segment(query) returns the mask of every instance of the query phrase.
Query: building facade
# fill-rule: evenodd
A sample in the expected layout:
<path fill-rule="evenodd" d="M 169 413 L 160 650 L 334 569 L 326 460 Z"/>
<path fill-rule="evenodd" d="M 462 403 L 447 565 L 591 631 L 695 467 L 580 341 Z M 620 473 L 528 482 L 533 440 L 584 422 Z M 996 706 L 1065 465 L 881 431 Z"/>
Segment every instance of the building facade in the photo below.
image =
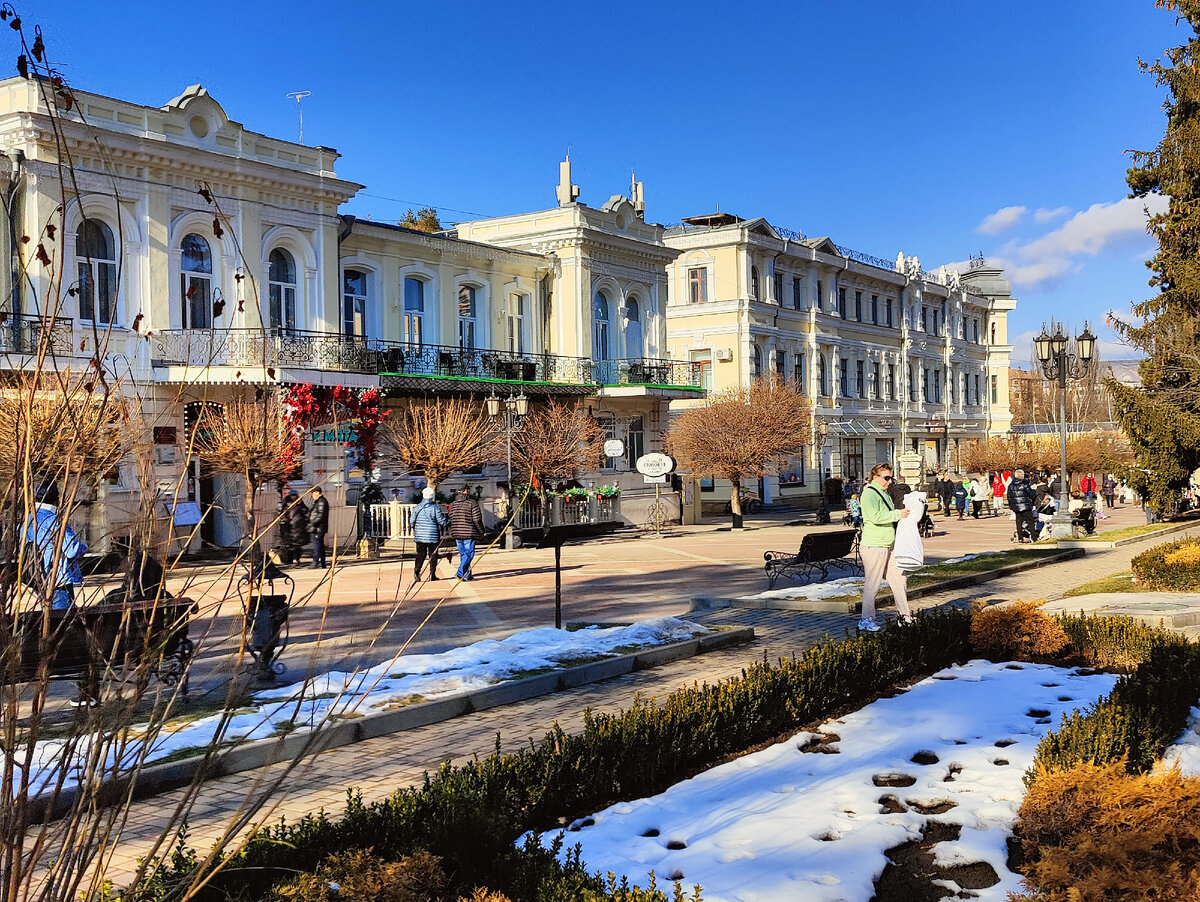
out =
<path fill-rule="evenodd" d="M 826 237 L 812 238 L 772 226 L 768 221 L 718 213 L 689 219 L 665 232 L 664 241 L 680 254 L 668 268 L 668 332 L 671 357 L 698 365 L 705 389 L 717 391 L 748 385 L 753 379 L 768 375 L 794 382 L 813 403 L 812 445 L 762 485 L 764 500 L 795 499 L 812 504 L 826 472 L 859 481 L 877 461 L 895 461 L 899 453 L 916 452 L 927 471 L 956 466 L 956 452 L 966 442 L 1005 432 L 1009 429 L 1007 315 L 1016 303 L 1001 272 L 979 260 L 967 273 L 922 271 L 918 260 L 900 255 L 894 264 L 841 248 Z M 698 402 L 681 399 L 677 411 Z M 722 498 L 720 486 L 703 486 Z"/>

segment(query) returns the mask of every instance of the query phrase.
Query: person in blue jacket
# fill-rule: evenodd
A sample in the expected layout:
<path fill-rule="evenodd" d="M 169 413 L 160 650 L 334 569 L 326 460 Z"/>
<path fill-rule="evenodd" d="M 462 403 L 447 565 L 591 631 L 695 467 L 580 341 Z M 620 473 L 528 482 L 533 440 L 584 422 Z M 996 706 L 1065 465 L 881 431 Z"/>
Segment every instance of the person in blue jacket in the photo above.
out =
<path fill-rule="evenodd" d="M 969 484 L 955 479 L 954 486 L 954 496 L 955 504 L 958 516 L 957 520 L 963 520 L 966 512 L 967 503 L 969 495 Z"/>
<path fill-rule="evenodd" d="M 58 491 L 55 483 L 46 483 L 35 491 L 36 508 L 27 519 L 24 540 L 31 545 L 44 578 L 52 610 L 70 610 L 74 605 L 75 587 L 82 584 L 81 561 L 88 547 L 78 538 L 69 526 L 62 523 L 58 506 Z"/>
<path fill-rule="evenodd" d="M 437 548 L 443 536 L 450 525 L 450 520 L 435 500 L 435 493 L 433 487 L 427 486 L 422 491 L 422 500 L 413 511 L 411 518 L 411 526 L 416 546 L 416 554 L 414 564 L 414 582 L 419 581 L 426 557 L 430 560 L 430 580 L 437 580 L 436 567 L 439 559 Z"/>

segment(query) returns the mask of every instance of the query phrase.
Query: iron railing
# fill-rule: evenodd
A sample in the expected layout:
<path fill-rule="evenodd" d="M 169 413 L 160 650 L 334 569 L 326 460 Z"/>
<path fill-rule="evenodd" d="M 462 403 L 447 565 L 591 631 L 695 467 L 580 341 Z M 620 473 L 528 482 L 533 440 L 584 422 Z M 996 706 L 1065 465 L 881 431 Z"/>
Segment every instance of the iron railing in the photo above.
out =
<path fill-rule="evenodd" d="M 582 500 L 569 500 L 562 496 L 549 496 L 548 501 L 548 511 L 543 511 L 540 496 L 530 494 L 525 503 L 515 514 L 513 528 L 519 530 L 534 530 L 548 527 L 589 523 L 602 523 L 621 522 L 620 496 L 608 497 L 591 496 Z M 494 503 L 495 513 L 502 522 L 505 518 L 505 501 L 499 500 Z"/>
<path fill-rule="evenodd" d="M 703 388 L 700 364 L 650 358 L 604 360 L 493 349 L 394 342 L 326 332 L 268 329 L 159 330 L 153 334 L 152 359 L 158 365 L 201 367 L 209 365 L 256 367 L 289 367 L 375 375 L 401 375 L 470 380 L 489 380 L 580 385 L 661 385 Z"/>
<path fill-rule="evenodd" d="M 53 318 L 19 314 L 0 313 L 0 353 L 11 354 L 35 354 L 43 347 L 48 353 L 67 354 L 71 352 L 72 340 L 72 320 L 68 318 Z"/>
<path fill-rule="evenodd" d="M 703 387 L 702 366 L 697 363 L 649 358 L 631 358 L 595 361 L 598 383 L 604 385 L 654 385 L 687 387 L 699 389 Z"/>

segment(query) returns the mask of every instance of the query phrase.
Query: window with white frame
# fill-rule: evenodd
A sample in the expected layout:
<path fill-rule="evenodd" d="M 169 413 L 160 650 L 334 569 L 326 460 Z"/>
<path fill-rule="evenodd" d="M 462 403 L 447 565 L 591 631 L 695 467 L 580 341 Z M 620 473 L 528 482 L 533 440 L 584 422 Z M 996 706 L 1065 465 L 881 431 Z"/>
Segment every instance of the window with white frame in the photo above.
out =
<path fill-rule="evenodd" d="M 802 299 L 803 295 L 802 288 L 802 280 L 798 277 L 793 277 L 792 282 L 792 300 L 793 308 L 797 310 L 802 309 Z"/>
<path fill-rule="evenodd" d="M 626 460 L 628 469 L 634 469 L 637 461 L 644 453 L 644 421 L 642 416 L 631 416 L 627 430 L 626 451 Z"/>
<path fill-rule="evenodd" d="M 475 287 L 467 285 L 460 285 L 458 292 L 458 343 L 460 349 L 469 350 L 476 348 L 477 302 L 477 291 Z"/>
<path fill-rule="evenodd" d="M 524 294 L 513 294 L 509 297 L 506 314 L 505 349 L 513 353 L 525 353 L 525 319 L 528 296 Z"/>
<path fill-rule="evenodd" d="M 877 361 L 873 362 L 872 389 L 872 393 L 871 397 L 876 400 L 881 399 L 881 374 L 882 364 Z"/>
<path fill-rule="evenodd" d="M 593 311 L 593 332 L 592 355 L 594 360 L 610 360 L 610 335 L 609 331 L 611 306 L 607 295 L 602 291 L 597 291 L 594 296 Z"/>
<path fill-rule="evenodd" d="M 978 373 L 974 375 L 974 387 L 975 391 L 974 398 L 974 404 L 977 406 L 981 404 L 981 377 Z"/>
<path fill-rule="evenodd" d="M 689 303 L 703 303 L 708 301 L 707 280 L 707 267 L 692 267 L 688 269 Z"/>
<path fill-rule="evenodd" d="M 887 380 L 887 392 L 886 399 L 890 401 L 895 400 L 896 394 L 895 364 L 890 362 L 887 365 L 888 369 Z"/>
<path fill-rule="evenodd" d="M 784 276 L 782 272 L 776 272 L 774 278 L 774 296 L 773 300 L 778 304 L 782 304 L 784 288 Z"/>
<path fill-rule="evenodd" d="M 402 340 L 418 347 L 422 344 L 424 335 L 423 324 L 425 309 L 425 281 L 409 275 L 404 280 L 404 306 L 402 322 Z"/>
<path fill-rule="evenodd" d="M 786 377 L 786 369 L 787 355 L 784 350 L 777 350 L 775 353 L 775 372 L 781 381 Z"/>
<path fill-rule="evenodd" d="M 823 396 L 829 396 L 829 390 L 827 366 L 826 360 L 823 353 L 818 353 L 819 383 L 820 394 Z"/>
<path fill-rule="evenodd" d="M 807 394 L 805 355 L 803 352 L 794 353 L 792 373 L 793 378 L 801 394 Z"/>
<path fill-rule="evenodd" d="M 760 300 L 760 282 L 759 271 L 756 266 L 752 266 L 751 271 L 751 296 L 753 300 Z"/>
<path fill-rule="evenodd" d="M 856 360 L 856 395 L 861 399 L 866 398 L 865 365 L 865 361 L 861 360 Z"/>
<path fill-rule="evenodd" d="M 284 249 L 276 248 L 269 254 L 268 281 L 268 325 L 271 329 L 282 330 L 293 330 L 297 328 L 296 281 L 296 267 L 292 255 Z"/>
<path fill-rule="evenodd" d="M 77 232 L 76 239 L 79 309 L 80 319 L 97 323 L 110 324 L 116 322 L 117 282 L 117 270 L 116 247 L 111 229 L 102 221 L 94 219 L 84 219 Z"/>
<path fill-rule="evenodd" d="M 859 322 L 863 322 L 863 305 L 862 290 L 855 290 L 855 319 Z"/>
<path fill-rule="evenodd" d="M 213 266 L 210 246 L 206 239 L 191 232 L 181 241 L 181 281 L 182 325 L 184 329 L 212 328 L 213 323 Z"/>
<path fill-rule="evenodd" d="M 597 415 L 596 419 L 606 441 L 619 438 L 617 424 L 613 415 L 601 413 Z M 616 471 L 619 467 L 620 457 L 603 456 L 600 469 L 607 471 Z"/>
<path fill-rule="evenodd" d="M 640 307 L 637 299 L 631 297 L 626 301 L 625 318 L 625 357 L 633 359 L 643 358 L 644 353 L 642 324 L 640 316 Z"/>
<path fill-rule="evenodd" d="M 849 360 L 846 358 L 840 358 L 839 371 L 839 388 L 841 397 L 849 397 Z"/>
<path fill-rule="evenodd" d="M 763 377 L 763 360 L 761 348 L 755 343 L 752 348 L 752 377 L 756 379 Z"/>
<path fill-rule="evenodd" d="M 712 353 L 710 349 L 689 350 L 689 362 L 699 368 L 700 386 L 707 391 L 711 391 L 713 386 L 712 367 Z"/>
<path fill-rule="evenodd" d="M 342 315 L 344 335 L 363 338 L 367 336 L 368 282 L 367 273 L 357 270 L 349 269 L 344 272 L 343 283 L 343 308 Z"/>

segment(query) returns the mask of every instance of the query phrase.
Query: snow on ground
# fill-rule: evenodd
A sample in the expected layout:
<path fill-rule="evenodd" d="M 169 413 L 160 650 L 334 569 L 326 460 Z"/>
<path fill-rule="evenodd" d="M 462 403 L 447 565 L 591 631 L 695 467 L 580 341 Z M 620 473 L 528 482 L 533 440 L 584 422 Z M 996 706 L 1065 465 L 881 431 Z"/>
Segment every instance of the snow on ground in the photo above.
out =
<path fill-rule="evenodd" d="M 845 577 L 827 581 L 807 584 L 766 591 L 754 595 L 742 596 L 739 600 L 803 599 L 808 600 L 818 600 L 850 595 L 861 594 L 864 581 L 863 577 Z M 963 562 L 979 557 L 1003 553 L 999 551 L 987 551 L 962 556 L 942 561 L 927 561 L 928 566 L 938 566 Z M 881 585 L 888 585 L 886 579 Z"/>
<path fill-rule="evenodd" d="M 612 656 L 632 647 L 647 647 L 681 641 L 712 632 L 704 626 L 676 618 L 667 617 L 614 628 L 591 627 L 575 631 L 542 628 L 520 632 L 501 640 L 486 640 L 438 654 L 399 656 L 365 671 L 324 673 L 304 682 L 258 692 L 253 701 L 231 717 L 221 739 L 247 741 L 271 738 L 284 730 L 306 730 L 321 724 L 331 715 L 351 713 L 370 714 L 386 707 L 462 694 L 516 678 L 529 671 L 561 667 L 581 659 Z M 216 714 L 198 719 L 167 724 L 156 739 L 148 762 L 192 748 L 199 750 L 211 744 L 220 726 L 222 715 Z M 42 781 L 50 779 L 61 765 L 63 741 L 48 741 L 38 744 L 35 767 Z M 123 760 L 132 764 L 141 749 L 128 749 Z"/>
<path fill-rule="evenodd" d="M 700 883 L 706 902 L 776 902 L 787 899 L 815 902 L 867 902 L 886 863 L 885 850 L 918 837 L 926 820 L 963 825 L 959 839 L 934 846 L 938 865 L 988 862 L 1002 879 L 994 887 L 978 891 L 980 900 L 1001 902 L 1020 880 L 1006 868 L 1006 842 L 1024 793 L 1023 778 L 1038 742 L 1070 709 L 1084 708 L 1111 690 L 1117 679 L 1110 675 L 1079 676 L 1069 669 L 1033 664 L 1008 665 L 974 661 L 944 670 L 892 698 L 880 700 L 848 716 L 822 725 L 818 734 L 804 733 L 683 781 L 655 797 L 619 804 L 572 824 L 564 846 L 580 843 L 588 869 L 624 874 L 644 886 L 650 869 L 660 881 L 678 879 L 687 887 Z M 800 747 L 823 734 L 837 734 L 836 754 L 801 752 Z M 881 801 L 891 794 L 909 810 L 885 814 Z M 920 814 L 916 807 L 951 806 L 942 814 Z M 913 762 L 920 752 L 937 760 L 927 764 Z M 544 846 L 557 834 L 542 835 Z"/>
<path fill-rule="evenodd" d="M 1185 776 L 1200 777 L 1200 707 L 1193 707 L 1190 711 L 1187 726 L 1174 745 L 1170 746 L 1165 750 L 1161 760 L 1161 766 L 1168 768 L 1177 763 Z"/>

